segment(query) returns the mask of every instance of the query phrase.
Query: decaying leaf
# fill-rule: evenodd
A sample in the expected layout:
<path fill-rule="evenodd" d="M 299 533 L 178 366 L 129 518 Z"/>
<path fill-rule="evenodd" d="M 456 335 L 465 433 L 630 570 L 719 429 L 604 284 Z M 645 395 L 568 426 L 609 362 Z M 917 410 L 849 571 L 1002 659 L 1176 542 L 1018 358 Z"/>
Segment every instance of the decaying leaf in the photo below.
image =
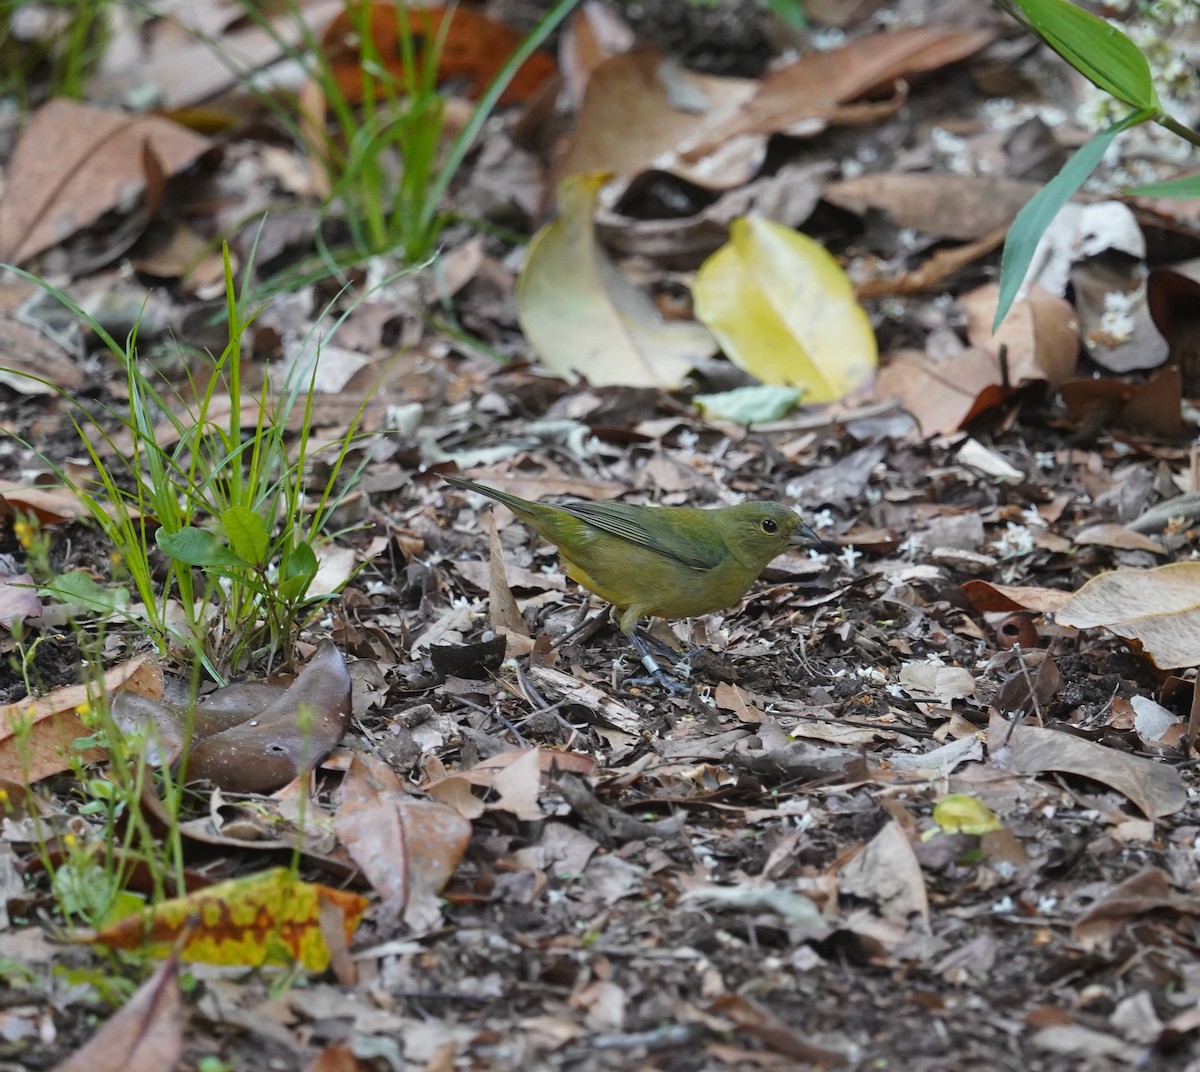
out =
<path fill-rule="evenodd" d="M 1161 670 L 1200 665 L 1200 562 L 1189 561 L 1173 563 L 1149 570 L 1123 569 L 1103 573 L 1089 581 L 1066 602 L 1055 616 L 1059 624 L 1079 628 L 1103 627 L 1126 639 L 1136 641 Z"/>
<path fill-rule="evenodd" d="M 837 401 L 864 384 L 875 370 L 877 355 L 876 341 L 864 308 L 854 298 L 852 284 L 836 260 L 818 242 L 788 228 L 755 216 L 733 221 L 729 243 L 711 256 L 700 269 L 693 287 L 697 316 L 715 333 L 729 359 L 762 382 L 797 387 L 806 403 Z"/>
<path fill-rule="evenodd" d="M 184 960 L 230 966 L 256 966 L 297 962 L 310 971 L 319 972 L 329 966 L 330 952 L 320 927 L 321 906 L 333 905 L 341 915 L 346 940 L 350 941 L 369 902 L 360 895 L 296 879 L 287 868 L 277 868 L 216 884 L 182 898 L 169 899 L 101 930 L 92 940 L 113 949 L 152 949 L 185 936 L 179 955 Z"/>
<path fill-rule="evenodd" d="M 696 361 L 714 353 L 715 341 L 703 326 L 694 322 L 663 320 L 647 296 L 625 279 L 596 243 L 592 219 L 597 194 L 609 175 L 600 171 L 566 177 L 558 188 L 558 219 L 542 228 L 531 241 L 517 288 L 517 311 L 521 326 L 541 361 L 554 372 L 571 380 L 583 375 L 595 386 L 611 385 L 677 387 Z"/>

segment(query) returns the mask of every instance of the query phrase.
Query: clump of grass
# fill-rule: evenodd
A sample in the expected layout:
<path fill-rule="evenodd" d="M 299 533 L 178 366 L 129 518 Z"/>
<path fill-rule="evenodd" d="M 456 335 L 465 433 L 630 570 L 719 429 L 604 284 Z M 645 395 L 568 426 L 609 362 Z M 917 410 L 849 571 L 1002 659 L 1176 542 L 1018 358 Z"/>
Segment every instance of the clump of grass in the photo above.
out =
<path fill-rule="evenodd" d="M 60 290 L 41 284 L 94 331 L 122 367 L 129 401 L 124 413 L 107 406 L 95 413 L 64 393 L 78 437 L 93 466 L 90 479 L 68 475 L 52 458 L 40 457 L 84 503 L 89 516 L 110 542 L 128 588 L 101 585 L 83 570 L 46 580 L 42 591 L 107 617 L 122 616 L 152 639 L 160 652 L 198 661 L 213 680 L 223 683 L 229 672 L 257 661 L 290 665 L 296 637 L 338 593 L 312 591 L 321 543 L 329 539 L 333 514 L 362 471 L 347 468 L 361 410 L 334 446 L 324 482 L 313 491 L 307 486 L 318 345 L 308 365 L 297 363 L 277 393 L 266 378 L 257 391 L 248 390 L 243 375 L 243 339 L 255 317 L 237 291 L 227 248 L 225 252 L 227 344 L 202 375 L 189 371 L 186 391 L 152 378 L 138 359 L 136 329 L 122 346 Z M 295 443 L 286 435 L 290 415 L 302 413 Z M 240 293 L 249 289 L 249 268 Z"/>

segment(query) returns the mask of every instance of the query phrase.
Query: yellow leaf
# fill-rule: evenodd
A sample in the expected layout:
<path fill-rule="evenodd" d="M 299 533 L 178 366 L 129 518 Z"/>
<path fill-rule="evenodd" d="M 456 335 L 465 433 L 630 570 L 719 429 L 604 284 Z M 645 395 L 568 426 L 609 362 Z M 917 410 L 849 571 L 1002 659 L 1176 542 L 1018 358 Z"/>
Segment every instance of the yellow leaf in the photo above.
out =
<path fill-rule="evenodd" d="M 660 317 L 649 297 L 626 280 L 595 240 L 592 219 L 598 192 L 610 175 L 605 171 L 572 174 L 560 182 L 557 193 L 558 217 L 534 235 L 517 286 L 517 312 L 521 327 L 544 366 L 570 381 L 582 374 L 593 384 L 676 388 L 698 359 L 712 355 L 717 345 L 708 331 L 695 321 L 666 321 Z"/>
<path fill-rule="evenodd" d="M 766 219 L 750 216 L 733 221 L 729 242 L 709 257 L 698 273 L 693 289 L 697 317 L 715 333 L 729 359 L 764 383 L 800 387 L 805 403 L 835 402 L 865 383 L 877 365 L 877 345 L 866 313 L 854 297 L 851 282 L 833 257 L 815 240 Z"/>
<path fill-rule="evenodd" d="M 188 935 L 180 955 L 186 960 L 230 966 L 251 966 L 297 962 L 310 971 L 321 972 L 329 965 L 330 953 L 320 928 L 321 904 L 332 904 L 341 914 L 349 942 L 369 902 L 359 895 L 295 879 L 287 868 L 278 868 L 217 884 L 184 897 L 164 901 L 140 914 L 125 918 L 97 933 L 93 941 L 115 948 L 165 947 L 187 931 Z"/>
<path fill-rule="evenodd" d="M 979 836 L 1002 829 L 1002 825 L 997 817 L 988 806 L 976 798 L 963 794 L 952 794 L 942 798 L 934 808 L 933 819 L 945 833 L 962 833 Z"/>

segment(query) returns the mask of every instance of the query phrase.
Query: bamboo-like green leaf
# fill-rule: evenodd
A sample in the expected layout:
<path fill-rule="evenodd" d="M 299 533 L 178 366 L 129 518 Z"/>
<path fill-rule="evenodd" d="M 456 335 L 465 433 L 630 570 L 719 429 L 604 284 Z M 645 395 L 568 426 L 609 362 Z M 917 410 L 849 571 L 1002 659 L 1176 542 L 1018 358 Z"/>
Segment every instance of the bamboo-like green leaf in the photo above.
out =
<path fill-rule="evenodd" d="M 243 505 L 234 505 L 225 510 L 221 515 L 221 524 L 232 551 L 246 562 L 260 566 L 265 564 L 270 544 L 270 535 L 266 523 L 260 514 Z"/>
<path fill-rule="evenodd" d="M 1126 35 L 1103 19 L 1066 0 L 1003 0 L 1002 4 L 1027 25 L 1046 43 L 1096 86 L 1135 108 L 1158 112 L 1162 110 L 1145 55 Z"/>
<path fill-rule="evenodd" d="M 217 536 L 207 530 L 193 527 L 186 527 L 175 533 L 168 533 L 161 529 L 156 532 L 156 542 L 160 548 L 173 558 L 187 565 L 207 569 L 245 569 L 252 565 L 224 545 Z"/>
<path fill-rule="evenodd" d="M 1192 175 L 1176 179 L 1155 183 L 1141 185 L 1130 188 L 1124 191 L 1127 195 L 1155 197 L 1173 199 L 1200 199 L 1200 175 Z"/>
<path fill-rule="evenodd" d="M 1071 198 L 1099 163 L 1108 147 L 1116 136 L 1125 130 L 1153 118 L 1151 112 L 1143 111 L 1134 113 L 1097 135 L 1078 150 L 1057 174 L 1019 212 L 1008 232 L 1001 262 L 999 302 L 993 326 L 994 332 L 1006 316 L 1026 275 L 1041 237 L 1056 215 Z"/>

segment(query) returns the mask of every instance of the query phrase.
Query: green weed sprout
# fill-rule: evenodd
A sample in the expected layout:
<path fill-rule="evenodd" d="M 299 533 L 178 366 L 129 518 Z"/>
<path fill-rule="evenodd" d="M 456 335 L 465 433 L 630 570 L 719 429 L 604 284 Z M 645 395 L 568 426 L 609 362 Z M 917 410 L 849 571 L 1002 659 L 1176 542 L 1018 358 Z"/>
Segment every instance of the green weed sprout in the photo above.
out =
<path fill-rule="evenodd" d="M 191 400 L 186 402 L 175 388 L 157 388 L 138 361 L 135 331 L 122 346 L 63 293 L 19 269 L 89 325 L 123 367 L 129 399 L 126 413 L 106 409 L 98 417 L 67 394 L 72 421 L 95 471 L 91 481 L 74 479 L 42 453 L 42 460 L 78 495 L 92 520 L 111 542 L 131 590 L 106 588 L 82 570 L 43 583 L 42 591 L 106 617 L 122 615 L 151 638 L 162 654 L 183 650 L 220 684 L 228 672 L 264 655 L 268 664 L 290 665 L 295 639 L 337 593 L 310 591 L 318 566 L 317 551 L 336 510 L 361 473 L 365 458 L 352 473 L 347 467 L 362 410 L 337 442 L 324 484 L 311 493 L 306 484 L 318 345 L 308 366 L 297 364 L 276 396 L 266 380 L 258 393 L 249 392 L 242 380 L 242 340 L 254 317 L 237 293 L 227 248 L 225 255 L 228 342 L 201 383 L 189 372 Z M 286 434 L 289 418 L 297 409 L 303 413 L 297 444 L 289 444 Z M 227 415 L 217 405 L 222 388 L 229 398 Z M 243 426 L 243 411 L 254 413 L 254 423 Z M 115 433 L 100 418 L 107 417 L 119 430 Z M 115 434 L 127 435 L 128 443 L 118 444 Z M 249 289 L 249 266 L 242 293 Z"/>

